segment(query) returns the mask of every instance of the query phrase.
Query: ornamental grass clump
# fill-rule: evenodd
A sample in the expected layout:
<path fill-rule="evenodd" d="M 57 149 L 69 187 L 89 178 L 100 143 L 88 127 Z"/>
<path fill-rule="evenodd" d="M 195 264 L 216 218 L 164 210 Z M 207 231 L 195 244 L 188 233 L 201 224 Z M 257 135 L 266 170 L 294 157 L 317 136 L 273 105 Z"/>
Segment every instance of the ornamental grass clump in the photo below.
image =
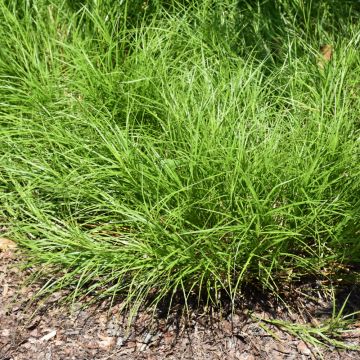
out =
<path fill-rule="evenodd" d="M 330 277 L 345 266 L 359 263 L 360 165 L 359 99 L 355 92 L 360 81 L 358 47 L 360 26 L 354 19 L 357 9 L 345 4 L 340 15 L 328 4 L 305 6 L 280 0 L 276 6 L 251 7 L 233 1 L 173 3 L 169 4 L 138 2 L 136 6 L 126 1 L 114 6 L 109 2 L 84 2 L 77 8 L 61 1 L 38 2 L 37 6 L 22 2 L 2 0 L 0 4 L 0 125 L 1 143 L 0 154 L 0 219 L 9 236 L 27 249 L 30 264 L 44 264 L 48 272 L 62 272 L 47 283 L 46 290 L 68 287 L 78 296 L 91 293 L 99 297 L 120 294 L 132 305 L 142 303 L 151 292 L 155 305 L 166 296 L 178 293 L 216 303 L 221 295 L 235 301 L 242 287 L 255 286 L 279 295 L 285 285 L 310 276 Z M 321 43 L 333 44 L 333 55 L 320 69 L 317 63 Z"/>

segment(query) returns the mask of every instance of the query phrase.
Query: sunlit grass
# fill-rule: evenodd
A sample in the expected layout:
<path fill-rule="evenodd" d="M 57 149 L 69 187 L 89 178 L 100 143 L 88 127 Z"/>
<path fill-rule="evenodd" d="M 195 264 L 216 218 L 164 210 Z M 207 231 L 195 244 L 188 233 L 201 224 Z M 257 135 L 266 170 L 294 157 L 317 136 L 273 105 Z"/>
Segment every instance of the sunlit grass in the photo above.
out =
<path fill-rule="evenodd" d="M 132 304 L 138 304 L 155 291 L 155 304 L 167 295 L 182 291 L 185 299 L 192 293 L 215 303 L 223 292 L 234 302 L 245 283 L 279 294 L 284 281 L 291 282 L 310 275 L 329 276 L 329 266 L 336 272 L 336 264 L 358 263 L 360 259 L 359 225 L 360 203 L 359 121 L 360 109 L 358 90 L 360 78 L 358 53 L 360 26 L 348 16 L 347 23 L 340 21 L 327 1 L 318 10 L 283 1 L 278 14 L 268 6 L 250 8 L 232 1 L 195 3 L 185 7 L 175 3 L 168 6 L 139 4 L 137 13 L 126 1 L 117 9 L 104 2 L 72 9 L 64 2 L 50 2 L 31 7 L 2 0 L 0 4 L 0 124 L 1 143 L 0 154 L 0 215 L 11 237 L 30 250 L 30 260 L 65 269 L 67 274 L 48 284 L 48 290 L 66 286 L 74 289 L 74 296 L 91 293 L 100 297 L 121 293 Z M 320 42 L 332 43 L 336 51 L 331 61 L 321 70 L 317 64 Z M 342 11 L 352 11 L 345 5 Z"/>

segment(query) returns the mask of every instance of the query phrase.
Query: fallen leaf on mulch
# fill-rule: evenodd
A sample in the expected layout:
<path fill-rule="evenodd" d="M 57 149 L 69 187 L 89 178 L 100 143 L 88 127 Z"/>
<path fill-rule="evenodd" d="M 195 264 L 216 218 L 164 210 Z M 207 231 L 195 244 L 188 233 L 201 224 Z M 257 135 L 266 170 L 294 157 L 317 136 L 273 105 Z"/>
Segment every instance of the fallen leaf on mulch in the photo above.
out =
<path fill-rule="evenodd" d="M 103 336 L 99 334 L 99 338 L 102 340 L 98 342 L 100 348 L 103 349 L 108 349 L 112 347 L 115 343 L 115 338 L 113 337 L 107 336 Z"/>
<path fill-rule="evenodd" d="M 306 344 L 302 341 L 300 341 L 297 346 L 297 351 L 298 349 L 299 353 L 305 355 L 305 356 L 309 356 L 311 353 L 311 351 Z"/>
<path fill-rule="evenodd" d="M 47 341 L 51 339 L 56 336 L 57 332 L 58 331 L 54 330 L 45 335 L 39 340 L 41 341 Z"/>
<path fill-rule="evenodd" d="M 3 329 L 1 333 L 2 336 L 6 337 L 10 336 L 11 333 L 9 329 Z"/>
<path fill-rule="evenodd" d="M 0 251 L 14 250 L 17 246 L 15 242 L 6 238 L 0 237 Z"/>
<path fill-rule="evenodd" d="M 8 284 L 5 283 L 3 286 L 2 295 L 4 298 L 6 297 L 9 291 L 9 287 Z"/>

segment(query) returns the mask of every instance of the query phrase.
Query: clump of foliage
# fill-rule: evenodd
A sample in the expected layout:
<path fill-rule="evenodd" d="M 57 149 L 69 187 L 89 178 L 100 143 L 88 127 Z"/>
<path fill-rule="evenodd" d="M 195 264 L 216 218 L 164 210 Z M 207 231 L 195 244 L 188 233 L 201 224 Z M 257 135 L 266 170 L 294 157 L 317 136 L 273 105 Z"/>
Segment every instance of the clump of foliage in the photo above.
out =
<path fill-rule="evenodd" d="M 62 286 L 74 286 L 76 295 L 91 292 L 101 296 L 117 293 L 125 294 L 130 304 L 141 303 L 151 291 L 155 304 L 169 294 L 181 291 L 185 298 L 194 293 L 216 303 L 220 291 L 234 301 L 243 285 L 250 284 L 278 294 L 284 281 L 292 281 L 311 275 L 329 276 L 329 269 L 360 262 L 359 222 L 360 210 L 360 103 L 357 94 L 360 78 L 358 5 L 350 2 L 321 1 L 153 1 L 10 1 L 0 0 L 0 135 L 0 219 L 12 236 L 30 251 L 31 261 L 66 269 L 65 274 L 48 285 L 50 290 Z M 335 51 L 332 60 L 321 70 L 317 65 L 318 49 L 323 42 L 333 44 Z"/>

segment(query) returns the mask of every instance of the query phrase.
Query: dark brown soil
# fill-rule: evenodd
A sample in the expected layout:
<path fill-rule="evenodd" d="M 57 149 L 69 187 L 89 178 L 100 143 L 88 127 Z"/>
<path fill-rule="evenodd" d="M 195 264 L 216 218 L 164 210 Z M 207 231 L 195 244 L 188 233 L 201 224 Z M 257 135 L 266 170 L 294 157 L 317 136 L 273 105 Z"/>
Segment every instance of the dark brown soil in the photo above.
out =
<path fill-rule="evenodd" d="M 40 282 L 24 286 L 23 281 L 28 274 L 17 266 L 20 256 L 15 251 L 0 251 L 0 360 L 103 359 L 193 359 L 239 359 L 243 360 L 262 359 L 339 359 L 343 360 L 360 358 L 360 352 L 345 350 L 340 350 L 330 347 L 314 347 L 272 325 L 257 321 L 245 313 L 247 307 L 255 317 L 263 319 L 284 318 L 301 323 L 311 321 L 313 326 L 317 326 L 324 316 L 328 316 L 331 305 L 319 297 L 317 304 L 310 301 L 302 307 L 298 306 L 297 314 L 287 315 L 280 307 L 272 309 L 258 301 L 251 299 L 236 315 L 217 310 L 205 315 L 195 311 L 188 317 L 179 314 L 174 310 L 166 320 L 159 314 L 154 315 L 145 310 L 141 310 L 128 330 L 126 319 L 120 313 L 121 303 L 109 304 L 110 300 L 83 308 L 88 299 L 75 303 L 71 306 L 59 304 L 65 293 L 61 291 L 55 293 L 43 301 L 31 302 L 33 296 L 41 286 Z M 360 345 L 360 321 L 354 332 L 344 333 L 342 340 L 349 345 Z M 318 318 L 314 315 L 317 310 Z"/>

